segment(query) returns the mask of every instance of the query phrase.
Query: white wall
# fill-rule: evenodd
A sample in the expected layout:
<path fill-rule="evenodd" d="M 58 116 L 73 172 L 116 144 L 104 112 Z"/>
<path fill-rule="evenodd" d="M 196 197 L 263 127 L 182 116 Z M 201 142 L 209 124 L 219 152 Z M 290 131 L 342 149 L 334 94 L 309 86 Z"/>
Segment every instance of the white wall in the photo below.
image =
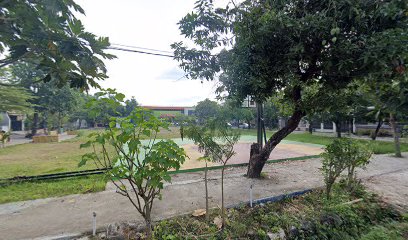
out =
<path fill-rule="evenodd" d="M 7 113 L 3 112 L 1 112 L 0 115 L 0 130 L 8 132 L 9 130 L 10 132 L 11 125 L 11 121 Z"/>

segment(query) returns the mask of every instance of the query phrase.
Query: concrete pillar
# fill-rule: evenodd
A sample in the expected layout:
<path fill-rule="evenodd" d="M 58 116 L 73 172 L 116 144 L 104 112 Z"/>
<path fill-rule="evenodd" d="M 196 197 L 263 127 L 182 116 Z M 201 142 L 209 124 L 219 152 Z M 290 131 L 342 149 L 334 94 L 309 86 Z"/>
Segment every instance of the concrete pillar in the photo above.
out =
<path fill-rule="evenodd" d="M 333 127 L 333 133 L 336 133 L 337 128 L 336 130 L 336 124 L 333 122 L 332 121 Z"/>
<path fill-rule="evenodd" d="M 322 121 L 320 125 L 320 130 L 323 131 L 324 129 L 324 123 Z"/>

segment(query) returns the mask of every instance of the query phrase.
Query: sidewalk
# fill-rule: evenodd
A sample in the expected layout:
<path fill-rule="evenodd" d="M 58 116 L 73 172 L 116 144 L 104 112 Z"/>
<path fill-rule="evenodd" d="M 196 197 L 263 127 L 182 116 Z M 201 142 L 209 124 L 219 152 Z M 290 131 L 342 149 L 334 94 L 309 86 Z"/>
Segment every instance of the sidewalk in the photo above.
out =
<path fill-rule="evenodd" d="M 97 212 L 97 227 L 102 228 L 111 223 L 123 221 L 142 221 L 141 217 L 125 197 L 115 193 L 115 188 L 109 183 L 106 191 L 92 194 L 72 195 L 63 197 L 13 203 L 0 205 L 0 235 L 2 239 L 27 239 L 46 236 L 53 236 L 63 234 L 74 234 L 92 230 L 92 212 Z M 226 170 L 225 190 L 226 202 L 227 206 L 249 200 L 249 185 L 253 181 L 254 185 L 253 192 L 255 199 L 322 186 L 323 182 L 319 169 L 321 165 L 319 159 L 311 159 L 303 161 L 296 161 L 265 165 L 264 171 L 270 177 L 260 180 L 252 180 L 243 177 L 246 168 L 234 168 Z M 395 158 L 384 155 L 379 155 L 374 158 L 367 169 L 358 174 L 369 187 L 380 194 L 385 193 L 391 203 L 398 205 L 403 208 L 408 206 L 408 158 Z M 173 176 L 173 184 L 167 185 L 163 191 L 163 200 L 155 202 L 153 213 L 155 219 L 166 218 L 205 207 L 203 173 L 184 173 Z M 220 171 L 209 171 L 209 178 L 214 179 L 209 182 L 209 191 L 211 198 L 211 207 L 218 206 L 220 199 Z"/>

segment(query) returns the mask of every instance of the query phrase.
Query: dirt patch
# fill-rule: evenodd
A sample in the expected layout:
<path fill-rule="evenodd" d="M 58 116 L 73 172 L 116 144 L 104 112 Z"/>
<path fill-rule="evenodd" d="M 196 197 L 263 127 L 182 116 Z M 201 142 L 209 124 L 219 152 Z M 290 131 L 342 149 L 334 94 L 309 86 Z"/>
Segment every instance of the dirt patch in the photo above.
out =
<path fill-rule="evenodd" d="M 288 158 L 300 157 L 305 156 L 316 155 L 320 154 L 324 150 L 320 147 L 304 144 L 284 143 L 280 143 L 274 150 L 268 160 L 274 160 Z M 184 144 L 183 147 L 189 157 L 183 165 L 181 169 L 186 169 L 204 167 L 205 163 L 198 160 L 203 154 L 198 151 L 198 147 L 193 144 Z M 229 160 L 229 164 L 233 164 L 248 163 L 249 159 L 249 155 L 251 143 L 247 142 L 242 142 L 235 145 L 234 150 L 237 153 Z M 214 165 L 221 165 L 216 163 L 210 163 L 209 166 Z"/>

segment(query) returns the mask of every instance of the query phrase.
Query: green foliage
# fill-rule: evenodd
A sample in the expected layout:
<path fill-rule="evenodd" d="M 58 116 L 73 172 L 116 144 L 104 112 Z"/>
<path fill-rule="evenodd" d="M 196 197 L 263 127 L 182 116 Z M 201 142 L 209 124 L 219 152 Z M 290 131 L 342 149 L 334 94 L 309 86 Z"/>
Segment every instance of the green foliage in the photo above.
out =
<path fill-rule="evenodd" d="M 181 42 L 171 45 L 175 50 L 176 59 L 180 61 L 180 65 L 192 79 L 213 79 L 217 73 L 221 72 L 221 91 L 226 90 L 230 95 L 244 98 L 250 95 L 263 100 L 282 91 L 286 99 L 293 103 L 302 105 L 303 110 L 314 109 L 319 101 L 296 103 L 291 93 L 294 85 L 304 89 L 318 81 L 322 87 L 320 93 L 335 92 L 347 85 L 353 78 L 365 76 L 370 72 L 375 73 L 386 71 L 393 72 L 390 60 L 400 56 L 407 51 L 405 40 L 406 23 L 408 18 L 404 12 L 396 9 L 407 9 L 402 1 L 392 1 L 380 4 L 364 1 L 316 1 L 312 2 L 296 1 L 245 1 L 239 4 L 230 4 L 223 8 L 216 8 L 212 1 L 202 0 L 197 2 L 194 11 L 186 15 L 179 23 L 181 33 L 187 38 L 193 41 L 196 46 L 189 48 Z M 386 47 L 391 41 L 393 46 L 392 50 Z M 214 54 L 221 46 L 221 50 Z"/>
<path fill-rule="evenodd" d="M 200 123 L 202 123 L 211 118 L 215 118 L 219 112 L 220 108 L 220 107 L 217 102 L 209 100 L 210 99 L 205 99 L 205 100 L 198 102 L 195 108 L 195 115 Z"/>
<path fill-rule="evenodd" d="M 88 98 L 84 106 L 87 111 L 87 117 L 94 123 L 99 123 L 105 126 L 109 124 L 111 117 L 116 117 L 120 116 L 123 108 L 122 103 L 124 98 L 122 94 L 117 96 L 115 89 L 107 89 L 101 89 L 101 91 L 96 93 L 92 96 Z"/>
<path fill-rule="evenodd" d="M 262 102 L 271 97 L 280 96 L 291 109 L 288 125 L 275 134 L 265 146 L 261 157 L 254 157 L 248 171 L 250 177 L 258 176 L 265 161 L 274 147 L 272 143 L 278 143 L 296 128 L 302 117 L 320 111 L 324 111 L 335 104 L 328 104 L 327 98 L 334 103 L 340 103 L 346 114 L 350 111 L 346 104 L 333 100 L 342 98 L 341 93 L 352 81 L 365 79 L 368 75 L 383 77 L 385 72 L 391 75 L 396 74 L 403 75 L 406 64 L 408 48 L 406 42 L 407 38 L 408 18 L 405 12 L 407 8 L 405 1 L 393 0 L 385 2 L 336 0 L 301 1 L 297 0 L 281 1 L 244 1 L 240 3 L 230 3 L 221 8 L 215 7 L 212 0 L 198 0 L 193 12 L 187 14 L 179 23 L 180 33 L 193 42 L 195 46 L 188 46 L 181 41 L 172 45 L 176 59 L 188 77 L 193 79 L 210 80 L 219 79 L 220 84 L 217 90 L 219 96 L 227 92 L 229 97 L 242 100 L 249 96 L 258 101 Z M 391 65 L 394 60 L 399 63 L 398 69 Z M 333 115 L 339 109 L 329 109 Z"/>
<path fill-rule="evenodd" d="M 33 105 L 29 103 L 31 102 L 29 101 L 33 99 L 33 97 L 26 89 L 19 87 L 13 87 L 7 86 L 9 87 L 1 86 L 0 84 L 0 112 L 5 112 L 9 111 L 14 112 L 21 112 L 28 113 L 32 111 L 31 109 Z"/>
<path fill-rule="evenodd" d="M 336 139 L 330 144 L 326 146 L 325 152 L 321 154 L 322 158 L 322 172 L 324 177 L 324 181 L 326 185 L 326 190 L 327 198 L 330 198 L 330 195 L 333 185 L 342 172 L 347 169 L 348 173 L 348 182 L 349 186 L 354 182 L 355 174 L 355 168 L 359 167 L 363 167 L 368 164 L 370 158 L 372 154 L 367 145 L 361 143 L 348 138 L 344 138 L 340 139 Z"/>
<path fill-rule="evenodd" d="M 57 180 L 49 180 L 30 182 L 16 183 L 2 186 L 0 189 L 0 204 L 11 202 L 23 201 L 53 197 L 57 197 L 74 194 L 82 194 L 102 191 L 105 190 L 107 180 L 104 176 L 96 175 L 91 176 L 77 177 Z"/>
<path fill-rule="evenodd" d="M 228 126 L 222 114 L 221 117 L 206 120 L 201 126 L 191 122 L 187 127 L 183 128 L 183 135 L 185 134 L 188 138 L 193 140 L 195 144 L 199 146 L 199 151 L 204 153 L 203 159 L 206 161 L 217 162 L 222 164 L 221 183 L 221 211 L 222 225 L 224 228 L 226 220 L 224 202 L 224 174 L 225 166 L 231 157 L 235 154 L 234 145 L 238 142 L 240 135 L 238 132 L 234 131 Z M 206 205 L 207 217 L 208 215 L 208 200 L 207 177 L 207 171 L 205 174 L 206 198 Z"/>
<path fill-rule="evenodd" d="M 118 193 L 128 198 L 136 209 L 145 219 L 147 226 L 147 234 L 151 237 L 151 212 L 154 199 L 161 198 L 160 190 L 164 188 L 164 182 L 170 182 L 171 178 L 168 172 L 171 169 L 178 170 L 185 159 L 186 155 L 183 148 L 180 148 L 173 140 L 157 140 L 156 138 L 161 129 L 168 129 L 168 124 L 155 117 L 151 111 L 140 108 L 135 108 L 128 116 L 121 118 L 111 117 L 108 130 L 90 135 L 91 139 L 80 147 L 93 147 L 94 151 L 84 155 L 79 165 L 83 165 L 90 160 L 94 161 L 96 165 L 104 168 L 108 168 L 107 175 L 111 178 L 112 182 L 117 188 Z M 109 90 L 109 97 L 102 99 L 113 106 L 118 104 L 123 101 L 124 96 L 120 94 L 116 94 L 113 90 Z M 115 151 L 114 155 L 107 150 L 108 147 L 113 147 Z M 97 151 L 95 146 L 101 145 L 103 150 Z M 140 141 L 144 138 L 150 139 L 148 141 Z"/>
<path fill-rule="evenodd" d="M 198 145 L 200 151 L 204 153 L 204 158 L 209 161 L 214 162 L 223 163 L 231 158 L 235 153 L 233 149 L 234 144 L 239 140 L 240 134 L 227 126 L 226 122 L 220 119 L 212 119 L 206 121 L 204 125 L 199 125 L 191 123 L 184 128 L 184 135 L 190 139 L 193 140 L 196 145 Z"/>
<path fill-rule="evenodd" d="M 30 0 L 26 1 L 19 1 L 7 1 L 2 3 L 2 9 L 0 13 L 2 21 L 2 33 L 0 39 L 0 53 L 7 53 L 6 57 L 0 60 L 1 67 L 21 61 L 30 62 L 36 65 L 38 69 L 44 70 L 45 76 L 41 79 L 45 82 L 53 81 L 60 87 L 66 85 L 87 90 L 91 87 L 100 87 L 96 80 L 101 80 L 106 78 L 106 69 L 102 59 L 113 59 L 113 55 L 104 52 L 110 44 L 108 38 L 97 36 L 84 30 L 84 27 L 79 19 L 76 18 L 77 14 L 84 14 L 83 9 L 72 0 L 52 1 L 43 0 L 39 1 Z"/>

